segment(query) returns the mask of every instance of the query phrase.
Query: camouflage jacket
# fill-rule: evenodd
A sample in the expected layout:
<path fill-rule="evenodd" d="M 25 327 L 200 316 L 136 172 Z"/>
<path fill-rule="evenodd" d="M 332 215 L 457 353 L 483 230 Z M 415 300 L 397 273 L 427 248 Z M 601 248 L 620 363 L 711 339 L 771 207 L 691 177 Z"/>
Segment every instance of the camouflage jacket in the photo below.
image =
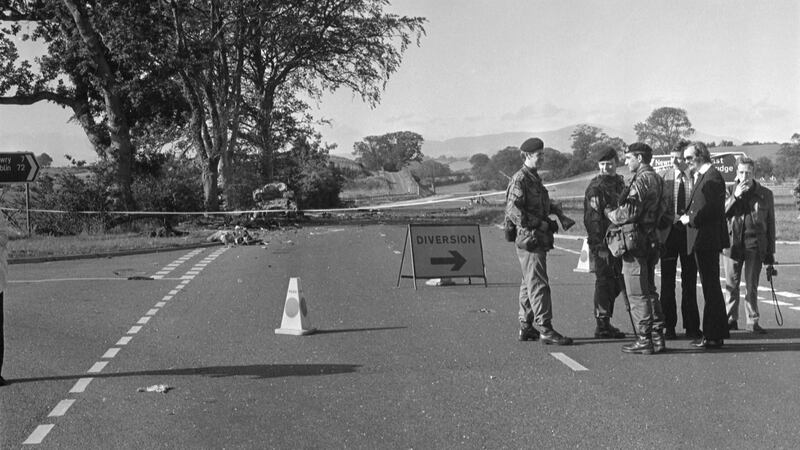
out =
<path fill-rule="evenodd" d="M 616 175 L 599 175 L 591 180 L 585 192 L 584 205 L 584 223 L 587 233 L 589 248 L 595 248 L 604 244 L 604 239 L 606 231 L 611 223 L 604 213 L 605 208 L 613 209 L 617 208 L 620 197 L 625 187 L 624 177 Z"/>
<path fill-rule="evenodd" d="M 540 227 L 541 223 L 549 216 L 553 208 L 558 207 L 550 199 L 548 192 L 535 168 L 523 167 L 513 175 L 509 183 L 505 212 L 507 217 L 513 221 L 517 227 L 518 233 L 529 234 L 531 230 Z"/>
<path fill-rule="evenodd" d="M 649 164 L 642 163 L 637 170 L 625 192 L 624 190 L 619 205 L 616 209 L 608 212 L 607 216 L 611 223 L 619 225 L 630 223 L 635 223 L 641 226 L 643 231 L 654 232 L 662 218 L 665 211 L 669 193 L 664 192 L 664 181 L 653 169 Z"/>

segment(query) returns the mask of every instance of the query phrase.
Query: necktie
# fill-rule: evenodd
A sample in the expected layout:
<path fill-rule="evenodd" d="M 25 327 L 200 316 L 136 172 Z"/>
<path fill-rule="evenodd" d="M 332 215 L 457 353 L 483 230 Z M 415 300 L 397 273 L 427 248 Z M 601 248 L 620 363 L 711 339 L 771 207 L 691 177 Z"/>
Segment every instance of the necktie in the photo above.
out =
<path fill-rule="evenodd" d="M 684 214 L 686 205 L 686 192 L 685 188 L 684 177 L 682 173 L 680 173 L 678 178 L 679 180 L 679 184 L 676 202 L 676 214 L 679 216 Z"/>

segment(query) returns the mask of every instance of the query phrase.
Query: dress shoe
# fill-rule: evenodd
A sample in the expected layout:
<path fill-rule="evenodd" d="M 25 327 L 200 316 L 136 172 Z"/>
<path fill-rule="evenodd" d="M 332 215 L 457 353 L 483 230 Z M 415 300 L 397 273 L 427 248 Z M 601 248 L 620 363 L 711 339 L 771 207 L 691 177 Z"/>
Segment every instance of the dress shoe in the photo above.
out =
<path fill-rule="evenodd" d="M 4 379 L 3 379 L 1 375 L 0 378 L 0 386 L 2 386 L 6 385 L 6 383 Z"/>
<path fill-rule="evenodd" d="M 664 338 L 672 340 L 677 338 L 677 336 L 674 327 L 666 327 L 664 331 Z"/>
<path fill-rule="evenodd" d="M 702 339 L 703 335 L 701 331 L 699 330 L 686 330 L 685 335 L 686 338 L 695 340 Z"/>
<path fill-rule="evenodd" d="M 729 321 L 728 325 L 728 329 L 731 330 L 738 330 L 738 322 L 736 321 Z"/>
<path fill-rule="evenodd" d="M 538 331 L 530 324 L 526 323 L 521 323 L 519 333 L 519 338 L 518 336 L 519 341 L 529 341 L 527 340 L 535 341 L 539 339 L 540 335 Z"/>
<path fill-rule="evenodd" d="M 652 333 L 653 353 L 660 353 L 666 351 L 665 339 L 665 335 L 663 331 L 655 331 Z"/>
<path fill-rule="evenodd" d="M 751 332 L 757 334 L 767 334 L 767 331 L 763 328 L 757 323 L 754 323 L 750 329 Z"/>
<path fill-rule="evenodd" d="M 705 338 L 700 340 L 696 340 L 690 343 L 690 346 L 700 349 L 718 349 L 723 347 L 724 341 L 721 339 L 718 340 Z"/>
<path fill-rule="evenodd" d="M 653 354 L 654 350 L 654 346 L 651 338 L 648 334 L 647 336 L 637 336 L 637 339 L 633 343 L 622 346 L 622 351 L 626 353 L 644 354 L 648 355 Z"/>
<path fill-rule="evenodd" d="M 552 329 L 544 331 L 545 332 L 541 333 L 540 340 L 543 344 L 548 345 L 554 344 L 557 345 L 572 345 L 573 341 L 571 338 L 560 335 L 559 333 Z"/>

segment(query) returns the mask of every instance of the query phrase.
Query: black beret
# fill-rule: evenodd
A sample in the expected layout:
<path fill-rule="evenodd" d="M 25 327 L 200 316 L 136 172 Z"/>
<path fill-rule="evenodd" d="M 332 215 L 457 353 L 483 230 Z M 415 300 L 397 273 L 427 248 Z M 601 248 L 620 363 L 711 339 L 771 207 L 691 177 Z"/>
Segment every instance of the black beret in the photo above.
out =
<path fill-rule="evenodd" d="M 530 138 L 523 142 L 520 147 L 520 151 L 527 153 L 532 153 L 543 149 L 544 145 L 542 140 L 534 137 L 535 138 Z"/>
<path fill-rule="evenodd" d="M 601 145 L 596 152 L 596 158 L 598 162 L 606 161 L 617 160 L 617 152 L 615 148 L 609 145 Z"/>
<path fill-rule="evenodd" d="M 652 155 L 653 151 L 651 147 L 645 143 L 637 142 L 632 144 L 626 149 L 625 153 L 641 154 L 642 153 Z"/>

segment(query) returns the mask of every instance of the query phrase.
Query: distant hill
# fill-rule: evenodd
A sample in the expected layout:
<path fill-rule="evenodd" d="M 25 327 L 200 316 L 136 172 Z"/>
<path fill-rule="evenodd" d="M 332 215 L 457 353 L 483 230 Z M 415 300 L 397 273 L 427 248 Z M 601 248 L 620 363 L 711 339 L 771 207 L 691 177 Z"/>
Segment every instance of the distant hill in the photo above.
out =
<path fill-rule="evenodd" d="M 467 137 L 458 137 L 441 141 L 424 141 L 422 149 L 423 154 L 428 157 L 435 158 L 442 156 L 450 156 L 458 158 L 468 158 L 477 153 L 483 153 L 491 156 L 498 151 L 510 146 L 518 147 L 525 139 L 535 136 L 541 138 L 546 146 L 564 153 L 572 153 L 572 140 L 571 135 L 577 124 L 555 130 L 534 132 L 513 132 Z M 628 132 L 597 124 L 588 124 L 600 128 L 608 135 L 612 137 L 619 137 L 628 143 L 636 142 L 636 136 L 632 129 Z M 691 139 L 706 142 L 719 142 L 723 140 L 728 140 L 738 144 L 743 141 L 731 137 L 719 136 L 697 131 Z"/>

